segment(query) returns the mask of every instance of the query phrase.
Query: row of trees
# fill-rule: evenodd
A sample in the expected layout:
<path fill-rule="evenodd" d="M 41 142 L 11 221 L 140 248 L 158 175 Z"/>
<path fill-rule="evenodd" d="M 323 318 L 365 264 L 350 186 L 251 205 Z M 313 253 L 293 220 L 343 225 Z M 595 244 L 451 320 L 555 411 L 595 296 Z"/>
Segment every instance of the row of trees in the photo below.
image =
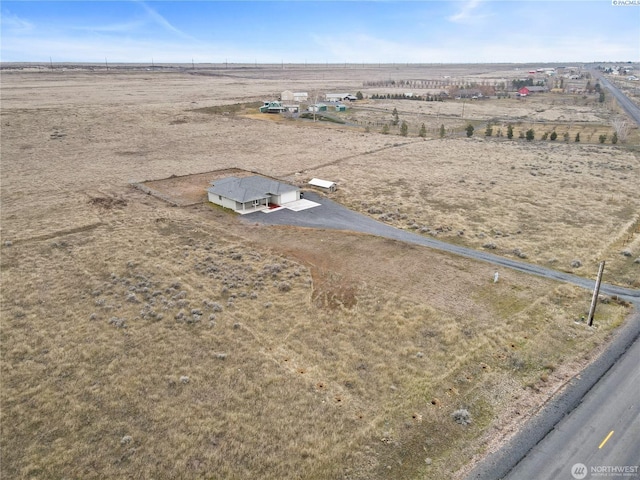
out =
<path fill-rule="evenodd" d="M 427 95 L 423 96 L 419 95 L 408 95 L 404 93 L 400 94 L 392 94 L 389 93 L 385 94 L 373 94 L 370 99 L 402 99 L 424 101 L 443 101 L 442 97 L 438 95 Z"/>
<path fill-rule="evenodd" d="M 630 129 L 626 120 L 622 117 L 617 117 L 612 120 L 612 125 L 614 132 L 610 139 L 611 144 L 617 144 L 620 140 L 623 144 L 626 140 Z M 392 118 L 390 123 L 385 123 L 382 128 L 382 134 L 390 134 L 390 126 L 396 126 L 400 125 L 399 132 L 401 136 L 408 136 L 409 128 L 408 124 L 404 119 L 401 123 L 397 107 L 392 110 Z M 518 138 L 533 142 L 536 134 L 532 127 L 525 131 L 519 131 Z M 544 132 L 540 138 L 544 141 L 556 141 L 559 136 L 555 129 L 549 132 Z M 494 128 L 498 126 L 492 121 L 488 121 L 484 134 L 487 138 L 494 136 Z M 506 136 L 509 140 L 514 138 L 515 133 L 513 124 L 507 124 Z M 470 122 L 465 128 L 467 137 L 472 137 L 476 128 Z M 426 138 L 427 134 L 427 128 L 423 122 L 418 133 L 419 137 Z M 607 134 L 601 134 L 598 138 L 599 143 L 604 144 L 609 138 Z M 440 139 L 444 137 L 447 132 L 443 123 L 439 129 L 439 133 Z M 568 131 L 561 136 L 565 142 L 570 142 L 570 135 Z M 495 136 L 500 137 L 504 136 L 502 128 L 498 128 Z M 573 138 L 574 142 L 581 142 L 580 131 Z"/>
<path fill-rule="evenodd" d="M 535 132 L 533 128 L 524 131 L 520 131 L 518 137 L 520 139 L 525 139 L 532 142 L 535 138 Z M 558 133 L 554 130 L 550 132 L 544 132 L 540 139 L 544 141 L 548 140 L 552 141 L 556 141 L 558 137 Z M 509 139 L 513 139 L 514 135 L 514 130 L 513 125 L 509 124 L 507 127 L 506 137 Z M 475 130 L 474 126 L 469 123 L 465 129 L 467 137 L 472 137 Z M 489 137 L 493 136 L 493 127 L 490 122 L 485 129 L 485 136 Z M 617 131 L 612 134 L 611 141 L 612 144 L 617 144 L 619 140 L 618 132 Z M 598 136 L 599 143 L 604 144 L 608 138 L 608 134 L 602 134 Z M 564 142 L 569 142 L 570 138 L 570 133 L 564 132 L 563 136 Z M 581 139 L 579 131 L 574 138 L 574 142 L 580 142 Z M 503 136 L 501 128 L 499 129 L 496 136 L 501 137 Z"/>

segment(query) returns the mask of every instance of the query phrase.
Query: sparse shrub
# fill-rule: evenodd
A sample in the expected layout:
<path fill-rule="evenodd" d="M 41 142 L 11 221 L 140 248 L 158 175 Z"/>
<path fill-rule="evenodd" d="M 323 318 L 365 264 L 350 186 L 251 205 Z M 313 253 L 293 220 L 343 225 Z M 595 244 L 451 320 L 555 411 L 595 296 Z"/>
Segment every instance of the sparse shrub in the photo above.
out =
<path fill-rule="evenodd" d="M 132 303 L 139 303 L 139 301 L 134 293 L 131 293 L 127 295 L 126 301 Z"/>
<path fill-rule="evenodd" d="M 283 282 L 285 281 L 278 283 L 278 290 L 282 292 L 287 292 L 291 290 L 291 284 L 288 282 Z"/>
<path fill-rule="evenodd" d="M 278 273 L 280 273 L 282 269 L 282 265 L 278 264 L 279 263 L 275 263 L 273 264 L 269 264 L 264 266 L 263 271 L 266 273 L 271 274 L 272 277 L 276 277 Z"/>
<path fill-rule="evenodd" d="M 493 130 L 491 123 L 488 123 L 485 132 L 485 136 L 490 137 L 492 136 Z"/>
<path fill-rule="evenodd" d="M 614 132 L 613 137 L 612 135 L 611 143 L 613 144 L 617 144 L 618 140 L 618 137 L 617 132 Z"/>
<path fill-rule="evenodd" d="M 440 138 L 444 138 L 446 133 L 445 127 L 444 124 L 441 124 L 439 131 Z"/>
<path fill-rule="evenodd" d="M 621 250 L 621 254 L 626 257 L 631 257 L 632 255 L 632 254 L 631 250 L 627 249 L 626 249 L 622 251 Z"/>
<path fill-rule="evenodd" d="M 467 137 L 471 137 L 473 135 L 474 129 L 473 125 L 469 124 L 468 124 L 466 128 L 465 127 Z"/>
<path fill-rule="evenodd" d="M 125 328 L 127 327 L 126 322 L 126 320 L 121 318 L 115 317 L 111 317 L 108 323 L 115 326 L 117 328 Z"/>
<path fill-rule="evenodd" d="M 407 122 L 403 120 L 401 125 L 400 132 L 401 136 L 405 136 L 405 138 L 408 134 L 408 126 Z"/>
<path fill-rule="evenodd" d="M 425 138 L 427 133 L 426 127 L 424 123 L 421 126 L 419 133 L 419 135 L 421 138 Z"/>
<path fill-rule="evenodd" d="M 483 248 L 488 249 L 495 249 L 497 248 L 495 243 L 490 242 L 483 244 Z"/>
<path fill-rule="evenodd" d="M 514 132 L 513 131 L 513 126 L 510 124 L 509 123 L 507 130 L 507 138 L 512 140 Z"/>
<path fill-rule="evenodd" d="M 580 268 L 582 265 L 581 261 L 577 259 L 573 259 L 575 260 L 572 260 L 570 265 L 571 265 L 572 268 Z"/>
<path fill-rule="evenodd" d="M 527 258 L 527 255 L 519 249 L 517 248 L 513 250 L 513 254 L 517 256 L 518 258 L 525 259 Z"/>
<path fill-rule="evenodd" d="M 459 409 L 455 411 L 451 414 L 451 415 L 456 423 L 463 425 L 468 425 L 472 423 L 472 420 L 471 415 L 467 409 Z"/>
<path fill-rule="evenodd" d="M 527 141 L 531 141 L 534 140 L 535 136 L 535 133 L 533 129 L 528 129 L 526 132 L 526 139 Z"/>
<path fill-rule="evenodd" d="M 126 445 L 130 444 L 133 440 L 131 436 L 127 435 L 126 435 L 121 438 L 120 443 L 122 445 Z"/>
<path fill-rule="evenodd" d="M 606 140 L 607 136 L 606 134 L 601 134 L 599 137 L 599 142 L 600 144 L 604 144 Z"/>
<path fill-rule="evenodd" d="M 184 384 L 186 384 L 190 382 L 190 378 L 187 376 L 181 376 L 180 378 L 180 382 Z"/>
<path fill-rule="evenodd" d="M 547 140 L 549 135 L 549 134 L 550 133 L 546 132 L 542 135 L 541 140 Z"/>
<path fill-rule="evenodd" d="M 221 312 L 223 311 L 223 307 L 217 302 L 214 302 L 209 305 L 212 311 L 215 312 Z"/>
<path fill-rule="evenodd" d="M 578 132 L 575 137 L 574 139 L 575 143 L 579 143 L 580 141 L 580 133 Z"/>
<path fill-rule="evenodd" d="M 555 141 L 556 140 L 558 135 L 557 136 L 557 132 L 553 131 L 550 135 L 550 139 L 551 141 Z"/>
<path fill-rule="evenodd" d="M 216 359 L 221 360 L 225 360 L 227 357 L 227 353 L 218 353 L 215 355 Z"/>

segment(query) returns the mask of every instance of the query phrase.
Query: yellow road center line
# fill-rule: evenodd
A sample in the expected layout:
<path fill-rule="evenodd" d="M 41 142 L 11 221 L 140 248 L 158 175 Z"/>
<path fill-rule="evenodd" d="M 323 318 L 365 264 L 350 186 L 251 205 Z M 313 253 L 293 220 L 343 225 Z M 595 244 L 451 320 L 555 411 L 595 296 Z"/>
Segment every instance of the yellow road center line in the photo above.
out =
<path fill-rule="evenodd" d="M 601 449 L 610 438 L 613 435 L 614 431 L 611 431 L 607 436 L 601 443 L 598 448 Z"/>

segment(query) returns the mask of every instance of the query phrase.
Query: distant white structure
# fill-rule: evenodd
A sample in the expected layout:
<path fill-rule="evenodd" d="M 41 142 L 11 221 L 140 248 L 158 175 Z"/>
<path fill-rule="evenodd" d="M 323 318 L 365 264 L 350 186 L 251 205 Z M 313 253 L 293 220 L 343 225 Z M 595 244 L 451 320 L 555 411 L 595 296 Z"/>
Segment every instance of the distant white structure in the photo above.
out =
<path fill-rule="evenodd" d="M 497 272 L 495 272 L 494 277 L 494 283 L 497 283 L 499 279 L 499 273 Z"/>
<path fill-rule="evenodd" d="M 351 94 L 347 93 L 329 93 L 325 95 L 325 100 L 329 102 L 341 102 L 346 100 L 351 101 L 356 101 L 357 97 Z"/>
<path fill-rule="evenodd" d="M 308 92 L 292 92 L 287 90 L 281 93 L 281 100 L 284 102 L 306 102 L 308 99 Z"/>
<path fill-rule="evenodd" d="M 337 188 L 337 184 L 335 182 L 327 180 L 324 180 L 316 178 L 312 178 L 308 183 L 313 186 L 325 189 L 331 192 L 335 192 Z"/>

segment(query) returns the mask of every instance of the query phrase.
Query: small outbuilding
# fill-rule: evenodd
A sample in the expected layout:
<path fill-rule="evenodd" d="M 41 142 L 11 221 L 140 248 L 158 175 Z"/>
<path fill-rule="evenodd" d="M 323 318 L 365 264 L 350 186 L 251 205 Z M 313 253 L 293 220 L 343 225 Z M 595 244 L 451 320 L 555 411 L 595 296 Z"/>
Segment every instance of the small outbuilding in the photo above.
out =
<path fill-rule="evenodd" d="M 309 105 L 308 107 L 308 111 L 311 112 L 320 112 L 327 111 L 327 105 L 322 103 L 318 103 L 318 104 Z"/>
<path fill-rule="evenodd" d="M 335 182 L 327 180 L 324 180 L 316 178 L 312 178 L 308 183 L 313 186 L 316 187 L 326 190 L 330 192 L 335 192 L 337 188 L 337 184 Z"/>

